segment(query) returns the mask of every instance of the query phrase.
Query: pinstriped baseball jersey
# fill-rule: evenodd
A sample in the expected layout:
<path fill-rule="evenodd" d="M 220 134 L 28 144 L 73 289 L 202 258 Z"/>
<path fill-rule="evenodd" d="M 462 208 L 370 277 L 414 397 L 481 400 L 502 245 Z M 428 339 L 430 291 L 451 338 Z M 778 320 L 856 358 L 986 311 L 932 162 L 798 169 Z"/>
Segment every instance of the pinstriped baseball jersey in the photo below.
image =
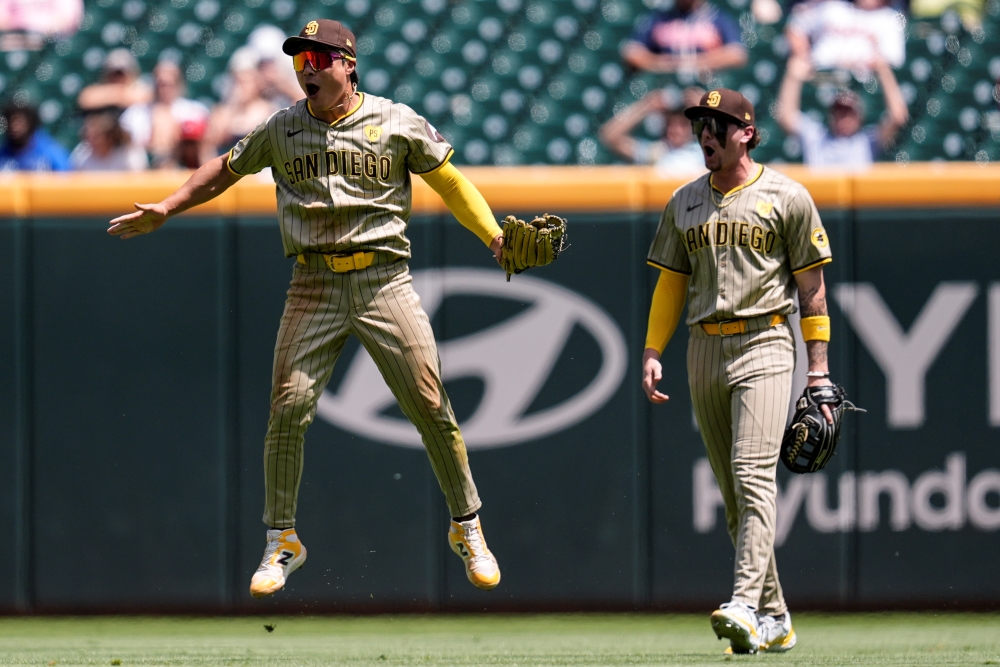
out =
<path fill-rule="evenodd" d="M 449 159 L 453 147 L 430 125 L 410 107 L 379 97 L 361 93 L 355 109 L 331 125 L 311 115 L 306 99 L 274 114 L 231 149 L 228 165 L 235 174 L 243 175 L 271 168 L 276 187 L 280 223 L 285 255 L 291 257 L 305 252 L 350 253 L 361 251 L 383 251 L 401 258 L 410 257 L 410 244 L 405 234 L 411 207 L 411 173 L 430 173 Z"/>
<path fill-rule="evenodd" d="M 795 282 L 791 275 L 831 261 L 829 240 L 811 196 L 802 185 L 774 170 L 761 165 L 756 177 L 744 185 L 724 195 L 712 186 L 710 174 L 703 176 L 681 187 L 672 197 L 663 214 L 647 258 L 653 266 L 692 276 L 688 292 L 688 324 L 752 317 L 773 313 L 788 314 L 794 312 Z"/>

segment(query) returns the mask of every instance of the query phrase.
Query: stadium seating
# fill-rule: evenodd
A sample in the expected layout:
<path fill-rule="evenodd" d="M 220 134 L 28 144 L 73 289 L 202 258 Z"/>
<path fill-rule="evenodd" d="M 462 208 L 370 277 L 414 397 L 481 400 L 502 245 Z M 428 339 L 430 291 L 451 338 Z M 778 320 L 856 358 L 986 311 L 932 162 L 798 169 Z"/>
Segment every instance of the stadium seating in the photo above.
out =
<path fill-rule="evenodd" d="M 685 86 L 693 81 L 629 71 L 620 64 L 619 48 L 648 6 L 637 0 L 485 0 L 459 3 L 433 0 L 87 0 L 85 22 L 74 36 L 49 42 L 40 52 L 4 52 L 0 74 L 0 94 L 7 100 L 17 95 L 37 103 L 47 128 L 69 148 L 77 144 L 80 121 L 74 102 L 81 87 L 98 79 L 103 54 L 121 45 L 131 49 L 147 74 L 165 52 L 182 61 L 190 95 L 212 105 L 218 98 L 229 57 L 257 24 L 270 23 L 293 35 L 311 18 L 322 16 L 343 19 L 359 36 L 359 69 L 363 89 L 410 103 L 457 145 L 456 162 L 474 164 L 596 164 L 616 162 L 595 138 L 601 123 L 657 86 Z M 989 0 L 983 28 L 969 33 L 951 12 L 936 20 L 912 21 L 907 26 L 907 64 L 897 72 L 912 115 L 889 160 L 1000 160 L 1000 115 L 995 84 L 1000 77 L 1000 0 Z M 747 0 L 728 0 L 727 10 L 740 19 L 752 58 L 744 69 L 719 73 L 701 85 L 725 85 L 740 89 L 755 100 L 764 141 L 756 154 L 764 161 L 799 161 L 797 142 L 787 140 L 768 113 L 775 98 L 787 55 L 782 26 L 756 26 L 746 12 Z M 883 109 L 881 94 L 871 82 L 853 82 L 866 101 L 868 122 L 874 122 Z M 807 85 L 803 100 L 806 111 L 822 115 L 824 89 Z"/>

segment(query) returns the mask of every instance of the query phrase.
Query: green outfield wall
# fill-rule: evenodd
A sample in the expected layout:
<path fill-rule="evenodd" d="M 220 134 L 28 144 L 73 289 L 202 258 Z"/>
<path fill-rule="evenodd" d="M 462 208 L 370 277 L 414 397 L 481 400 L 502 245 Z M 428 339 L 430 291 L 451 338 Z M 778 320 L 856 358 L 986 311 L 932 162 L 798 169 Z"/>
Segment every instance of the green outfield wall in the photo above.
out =
<path fill-rule="evenodd" d="M 640 390 L 640 357 L 655 271 L 644 264 L 658 213 L 633 211 L 572 214 L 569 251 L 555 264 L 506 281 L 481 243 L 447 216 L 424 212 L 411 222 L 413 277 L 440 339 L 446 384 L 467 437 L 487 537 L 503 568 L 503 583 L 490 594 L 472 589 L 445 541 L 447 511 L 414 431 L 384 395 L 357 392 L 375 368 L 355 343 L 346 347 L 308 435 L 298 530 L 309 551 L 309 563 L 274 600 L 252 601 L 246 588 L 262 552 L 262 443 L 267 421 L 271 354 L 290 272 L 273 215 L 228 213 L 176 219 L 155 235 L 123 243 L 105 234 L 107 216 L 15 215 L 0 218 L 0 528 L 8 546 L 8 573 L 0 582 L 2 612 L 507 610 L 621 608 L 710 608 L 728 598 L 733 558 L 720 503 L 692 417 L 685 367 L 686 332 L 682 326 L 664 353 L 667 406 L 649 406 Z M 778 563 L 791 607 L 1000 606 L 1000 579 L 994 570 L 1000 543 L 1000 225 L 996 208 L 916 209 L 829 207 L 823 211 L 836 259 L 827 269 L 833 331 L 832 372 L 867 414 L 850 416 L 838 455 L 820 475 L 794 476 L 780 470 Z"/>

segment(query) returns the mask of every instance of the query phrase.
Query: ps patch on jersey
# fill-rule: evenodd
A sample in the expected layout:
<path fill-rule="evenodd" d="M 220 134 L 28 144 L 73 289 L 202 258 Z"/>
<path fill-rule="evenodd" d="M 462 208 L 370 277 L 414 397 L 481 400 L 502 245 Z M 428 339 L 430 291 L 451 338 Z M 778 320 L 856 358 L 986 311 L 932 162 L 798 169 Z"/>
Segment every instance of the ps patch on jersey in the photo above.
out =
<path fill-rule="evenodd" d="M 366 125 L 363 129 L 364 134 L 369 141 L 373 143 L 379 139 L 382 133 L 382 127 L 378 126 Z"/>
<path fill-rule="evenodd" d="M 756 210 L 757 214 L 763 218 L 769 217 L 773 209 L 773 203 L 762 201 L 758 201 L 756 205 Z"/>

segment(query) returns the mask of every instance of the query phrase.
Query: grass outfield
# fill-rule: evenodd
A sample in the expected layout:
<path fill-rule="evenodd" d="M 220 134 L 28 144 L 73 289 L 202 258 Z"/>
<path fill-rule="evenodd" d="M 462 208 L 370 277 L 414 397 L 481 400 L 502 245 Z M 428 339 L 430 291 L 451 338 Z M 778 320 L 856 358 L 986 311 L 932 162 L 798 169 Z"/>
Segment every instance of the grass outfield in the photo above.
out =
<path fill-rule="evenodd" d="M 426 665 L 693 665 L 747 663 L 792 666 L 819 665 L 1000 665 L 1000 615 L 996 614 L 802 614 L 794 617 L 800 645 L 788 654 L 724 657 L 724 644 L 715 640 L 706 615 L 623 615 L 296 617 L 177 618 L 163 617 L 35 618 L 0 618 L 0 665 Z M 263 625 L 274 624 L 274 632 L 268 633 Z"/>

